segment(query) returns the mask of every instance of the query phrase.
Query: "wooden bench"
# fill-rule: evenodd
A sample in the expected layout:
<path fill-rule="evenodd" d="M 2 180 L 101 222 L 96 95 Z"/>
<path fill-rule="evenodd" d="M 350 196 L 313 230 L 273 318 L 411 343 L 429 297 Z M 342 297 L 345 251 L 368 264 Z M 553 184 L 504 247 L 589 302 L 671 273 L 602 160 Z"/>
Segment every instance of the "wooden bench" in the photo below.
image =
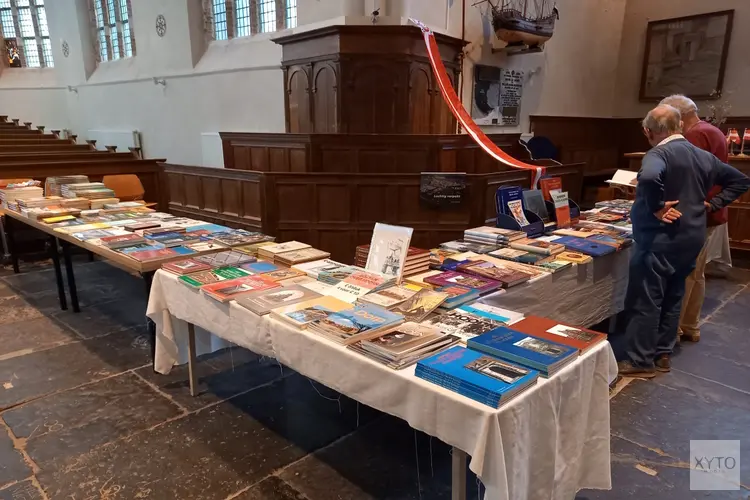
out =
<path fill-rule="evenodd" d="M 39 153 L 54 152 L 91 151 L 95 149 L 89 144 L 57 143 L 48 144 L 47 143 L 40 143 L 36 144 L 27 144 L 5 145 L 0 145 L 0 154 L 9 153 Z"/>
<path fill-rule="evenodd" d="M 86 151 L 35 153 L 8 153 L 0 154 L 0 169 L 4 164 L 13 163 L 49 162 L 62 161 L 90 161 L 94 160 L 109 161 L 136 158 L 134 154 L 130 152 L 115 152 L 93 150 Z"/>

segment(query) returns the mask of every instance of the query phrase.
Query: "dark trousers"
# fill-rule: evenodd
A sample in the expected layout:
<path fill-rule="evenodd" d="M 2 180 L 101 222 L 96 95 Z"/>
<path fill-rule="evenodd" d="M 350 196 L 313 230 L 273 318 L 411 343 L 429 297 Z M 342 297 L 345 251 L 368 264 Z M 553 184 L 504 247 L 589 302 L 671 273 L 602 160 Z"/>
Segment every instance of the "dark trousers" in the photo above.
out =
<path fill-rule="evenodd" d="M 629 280 L 625 301 L 624 320 L 612 342 L 618 361 L 627 360 L 640 367 L 652 367 L 657 356 L 661 354 L 671 354 L 675 346 L 682 302 L 685 290 L 685 281 L 694 268 L 700 249 L 683 248 L 671 253 L 658 253 L 642 250 L 635 247 L 631 258 Z"/>

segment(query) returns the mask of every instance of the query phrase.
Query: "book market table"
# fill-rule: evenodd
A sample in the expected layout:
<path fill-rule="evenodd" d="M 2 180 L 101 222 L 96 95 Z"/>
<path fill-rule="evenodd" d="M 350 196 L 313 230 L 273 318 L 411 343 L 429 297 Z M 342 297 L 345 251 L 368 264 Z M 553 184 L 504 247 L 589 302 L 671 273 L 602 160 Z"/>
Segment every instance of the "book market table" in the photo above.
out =
<path fill-rule="evenodd" d="M 158 270 L 153 281 L 147 314 L 155 323 L 157 329 L 155 364 L 156 372 L 166 373 L 187 354 L 192 392 L 196 385 L 195 356 L 201 352 L 210 352 L 221 346 L 222 340 L 247 348 L 261 355 L 274 357 L 281 363 L 357 401 L 405 420 L 414 428 L 440 439 L 453 447 L 453 499 L 465 499 L 467 453 L 472 457 L 469 465 L 486 486 L 486 499 L 553 498 L 573 498 L 580 488 L 609 489 L 611 485 L 610 456 L 609 384 L 618 373 L 609 343 L 600 344 L 549 379 L 540 379 L 535 386 L 496 410 L 414 376 L 414 367 L 395 371 L 317 335 L 299 330 L 265 316 L 258 316 L 233 302 L 219 303 L 178 282 L 177 276 Z"/>

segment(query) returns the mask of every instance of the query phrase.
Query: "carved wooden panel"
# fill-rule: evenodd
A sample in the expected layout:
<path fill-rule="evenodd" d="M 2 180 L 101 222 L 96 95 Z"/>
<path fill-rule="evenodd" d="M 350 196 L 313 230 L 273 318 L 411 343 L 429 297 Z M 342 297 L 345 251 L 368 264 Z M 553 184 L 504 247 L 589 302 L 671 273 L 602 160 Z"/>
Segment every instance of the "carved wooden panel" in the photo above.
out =
<path fill-rule="evenodd" d="M 288 131 L 292 133 L 307 133 L 312 131 L 310 116 L 310 81 L 307 68 L 302 66 L 291 66 L 288 71 L 287 83 L 288 105 Z"/>
<path fill-rule="evenodd" d="M 409 88 L 409 116 L 411 124 L 410 133 L 415 134 L 441 133 L 441 131 L 435 131 L 432 122 L 432 92 L 431 77 L 432 73 L 430 68 L 423 65 L 414 65 L 410 71 Z"/>
<path fill-rule="evenodd" d="M 338 86 L 336 70 L 333 64 L 325 62 L 314 66 L 314 72 L 312 92 L 313 94 L 313 113 L 314 117 L 313 130 L 317 133 L 338 133 Z"/>
<path fill-rule="evenodd" d="M 402 80 L 402 76 L 396 67 L 391 64 L 362 63 L 354 65 L 345 83 L 344 105 L 345 121 L 348 125 L 347 133 L 401 133 L 406 132 L 407 125 L 400 120 L 407 118 L 404 114 L 399 114 L 400 110 L 405 110 L 402 103 L 406 101 L 406 84 Z"/>

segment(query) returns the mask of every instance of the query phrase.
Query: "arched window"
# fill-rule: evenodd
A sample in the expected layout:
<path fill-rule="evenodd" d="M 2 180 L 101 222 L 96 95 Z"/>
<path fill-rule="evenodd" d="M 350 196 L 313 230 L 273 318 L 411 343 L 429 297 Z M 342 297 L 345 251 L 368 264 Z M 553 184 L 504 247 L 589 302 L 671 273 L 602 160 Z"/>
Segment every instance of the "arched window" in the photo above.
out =
<path fill-rule="evenodd" d="M 90 0 L 92 9 L 92 23 L 95 28 L 97 47 L 100 61 L 108 61 L 135 56 L 135 42 L 131 25 L 132 12 L 130 0 Z"/>
<path fill-rule="evenodd" d="M 53 67 L 54 65 L 45 9 L 43 0 L 0 0 L 0 33 L 5 40 L 4 52 L 10 67 Z"/>
<path fill-rule="evenodd" d="M 206 17 L 207 15 L 214 40 L 224 40 L 253 35 L 259 33 L 267 33 L 297 26 L 297 0 L 209 0 L 204 2 Z"/>

